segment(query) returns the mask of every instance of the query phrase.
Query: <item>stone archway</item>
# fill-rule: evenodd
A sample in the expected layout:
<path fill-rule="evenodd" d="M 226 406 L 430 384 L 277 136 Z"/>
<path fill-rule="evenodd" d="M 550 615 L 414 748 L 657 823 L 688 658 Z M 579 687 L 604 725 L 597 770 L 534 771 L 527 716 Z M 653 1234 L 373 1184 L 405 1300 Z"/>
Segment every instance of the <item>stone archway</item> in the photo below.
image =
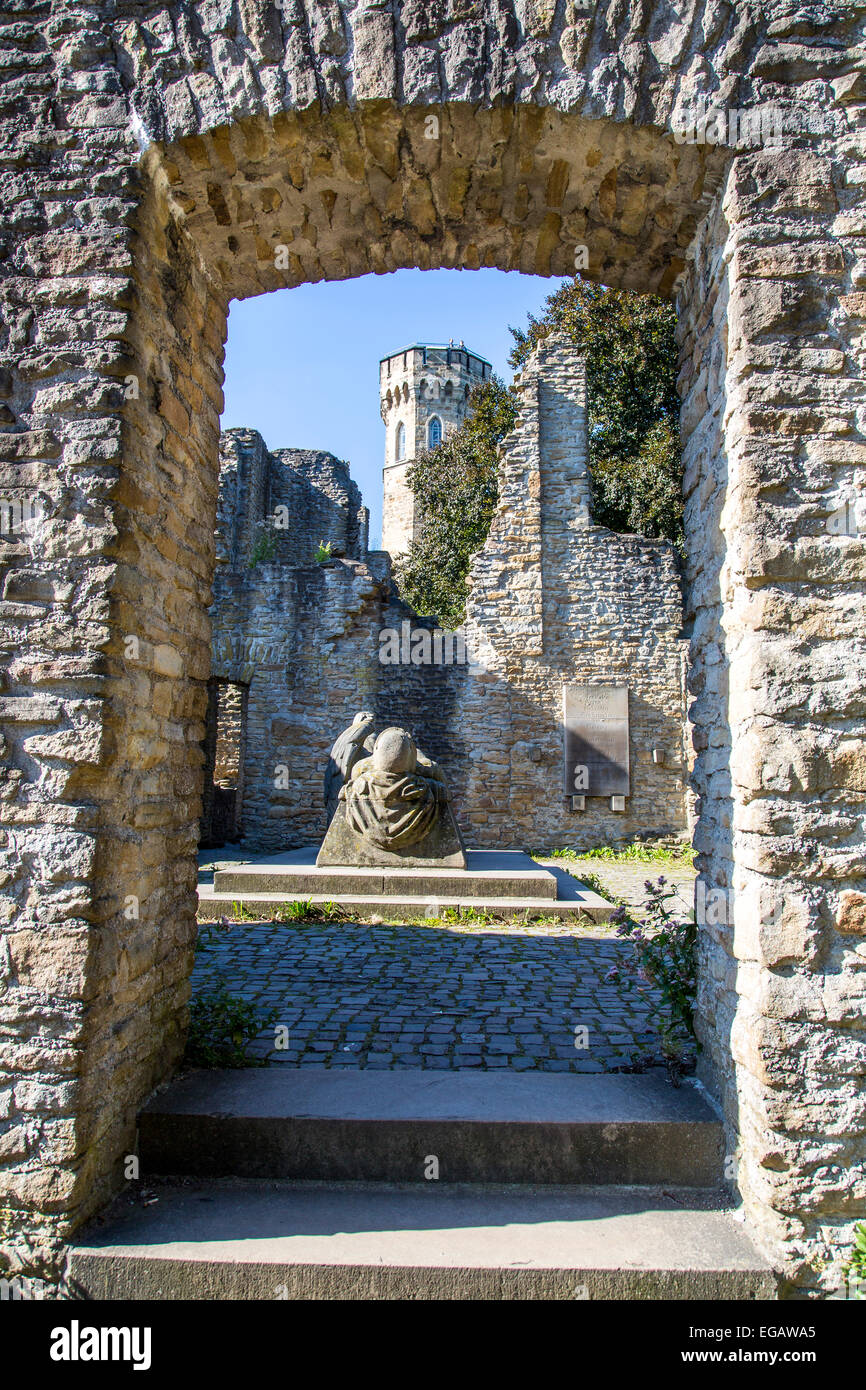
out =
<path fill-rule="evenodd" d="M 859 187 L 844 176 L 863 94 L 845 43 L 774 8 L 742 15 L 700 0 L 657 15 L 604 2 L 582 8 L 500 0 L 458 14 L 433 3 L 345 9 L 331 2 L 277 7 L 265 0 L 209 5 L 151 4 L 139 19 L 114 19 L 84 5 L 15 30 L 4 145 L 10 191 L 3 284 L 8 330 L 2 345 L 4 487 L 12 498 L 38 493 L 47 513 L 35 535 L 12 536 L 4 548 L 6 849 L 2 973 L 8 1033 L 3 1175 L 14 1258 L 37 1263 L 116 1186 L 142 1099 L 179 1057 L 194 933 L 194 855 L 201 783 L 222 355 L 228 298 L 318 279 L 441 265 L 568 273 L 586 253 L 586 273 L 607 283 L 677 295 L 680 314 L 700 867 L 707 884 L 725 891 L 729 913 L 703 932 L 702 1016 L 706 1080 L 722 1101 L 751 1228 L 788 1278 L 812 1286 L 839 1230 L 862 1208 L 862 954 L 866 904 L 862 891 L 862 540 L 829 524 L 866 458 L 855 343 L 863 313 Z M 676 141 L 670 127 L 703 92 L 727 110 L 776 103 L 789 125 L 785 148 L 734 151 Z"/>

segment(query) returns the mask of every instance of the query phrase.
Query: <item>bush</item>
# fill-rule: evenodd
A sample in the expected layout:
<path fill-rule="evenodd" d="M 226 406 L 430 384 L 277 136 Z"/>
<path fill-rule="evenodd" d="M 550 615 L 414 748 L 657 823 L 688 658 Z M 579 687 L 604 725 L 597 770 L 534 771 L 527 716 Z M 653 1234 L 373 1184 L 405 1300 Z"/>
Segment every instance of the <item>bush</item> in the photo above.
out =
<path fill-rule="evenodd" d="M 611 923 L 616 925 L 618 935 L 630 941 L 634 949 L 633 957 L 624 963 L 625 977 L 617 966 L 613 968 L 608 977 L 630 989 L 639 981 L 653 986 L 662 996 L 657 1014 L 663 1051 L 667 1057 L 677 1058 L 683 1053 L 683 1043 L 689 1038 L 700 1048 L 695 1032 L 694 1015 L 697 990 L 696 946 L 697 922 L 684 914 L 675 888 L 670 887 L 662 875 L 656 885 L 646 882 L 649 901 L 644 922 L 636 922 L 625 907 L 618 908 L 611 916 Z M 678 904 L 673 910 L 669 902 L 672 898 Z"/>
<path fill-rule="evenodd" d="M 498 499 L 497 463 L 499 444 L 514 425 L 518 409 L 513 391 L 495 377 L 473 391 L 465 421 L 436 448 L 420 454 L 408 469 L 408 482 L 412 490 L 419 520 L 415 539 L 408 554 L 397 561 L 396 574 L 400 595 L 419 614 L 436 617 L 450 631 L 464 622 L 467 593 L 466 579 L 474 556 L 486 540 Z"/>
<path fill-rule="evenodd" d="M 261 562 L 267 562 L 273 559 L 276 553 L 276 538 L 267 530 L 261 530 L 253 546 L 248 563 L 249 568 L 254 568 Z"/>
<path fill-rule="evenodd" d="M 273 1009 L 266 1013 L 260 1006 L 230 993 L 224 977 L 218 976 L 216 986 L 193 996 L 190 1006 L 190 1020 L 184 1061 L 187 1065 L 208 1068 L 237 1068 L 267 1065 L 266 1059 L 247 1057 L 247 1048 L 262 1030 L 275 1022 L 278 1011 Z"/>

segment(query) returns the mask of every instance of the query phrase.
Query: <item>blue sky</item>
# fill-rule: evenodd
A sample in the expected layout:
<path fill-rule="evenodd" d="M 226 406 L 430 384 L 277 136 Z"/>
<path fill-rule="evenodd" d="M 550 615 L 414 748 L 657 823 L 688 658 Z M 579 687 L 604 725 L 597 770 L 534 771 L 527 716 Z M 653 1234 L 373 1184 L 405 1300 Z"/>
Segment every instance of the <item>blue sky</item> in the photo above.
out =
<path fill-rule="evenodd" d="M 378 409 L 378 359 L 410 342 L 460 340 L 493 363 L 494 370 L 509 383 L 512 375 L 506 361 L 513 342 L 507 326 L 525 326 L 528 312 L 538 314 L 547 296 L 563 281 L 489 269 L 477 271 L 413 270 L 299 287 L 231 303 L 226 359 L 225 408 L 221 428 L 248 426 L 259 430 L 269 447 L 322 448 L 348 460 L 371 514 L 371 545 L 380 540 L 384 427 Z"/>

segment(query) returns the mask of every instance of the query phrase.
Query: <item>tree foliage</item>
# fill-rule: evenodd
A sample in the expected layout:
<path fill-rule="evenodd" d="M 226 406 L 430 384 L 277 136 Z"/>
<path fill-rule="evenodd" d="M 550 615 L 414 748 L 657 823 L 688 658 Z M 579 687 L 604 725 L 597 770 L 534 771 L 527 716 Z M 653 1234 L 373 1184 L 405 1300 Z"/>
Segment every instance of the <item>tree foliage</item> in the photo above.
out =
<path fill-rule="evenodd" d="M 516 421 L 517 409 L 515 394 L 495 376 L 472 392 L 465 422 L 434 449 L 420 454 L 408 469 L 407 480 L 413 492 L 419 521 L 416 538 L 407 556 L 397 563 L 396 576 L 401 595 L 420 614 L 434 615 L 448 628 L 458 627 L 465 615 L 466 581 L 472 558 L 486 539 L 498 499 L 497 458 L 499 445 Z"/>
<path fill-rule="evenodd" d="M 556 331 L 580 348 L 586 356 L 589 415 L 589 464 L 593 519 L 611 529 L 670 539 L 682 551 L 681 457 L 678 428 L 676 321 L 674 306 L 656 297 L 594 285 L 575 277 L 549 296 L 541 319 L 530 318 L 527 330 L 510 329 L 516 342 L 509 361 L 518 369 L 541 338 Z"/>

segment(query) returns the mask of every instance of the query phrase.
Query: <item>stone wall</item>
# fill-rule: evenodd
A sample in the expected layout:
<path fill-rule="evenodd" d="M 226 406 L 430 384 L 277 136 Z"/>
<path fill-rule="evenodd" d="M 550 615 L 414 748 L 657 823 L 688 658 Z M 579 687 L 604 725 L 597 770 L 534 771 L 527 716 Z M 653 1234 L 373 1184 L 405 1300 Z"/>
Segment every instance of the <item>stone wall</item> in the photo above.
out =
<path fill-rule="evenodd" d="M 244 687 L 234 682 L 214 682 L 217 693 L 217 735 L 213 773 L 214 780 L 228 787 L 238 788 L 245 740 L 245 698 Z"/>
<path fill-rule="evenodd" d="M 368 515 L 346 463 L 321 450 L 268 449 L 255 430 L 230 430 L 220 437 L 220 478 L 212 619 L 213 674 L 219 681 L 241 683 L 246 691 L 239 820 L 248 845 L 271 849 L 304 842 L 317 832 L 321 815 L 321 777 L 334 720 L 355 699 L 350 689 L 342 693 L 336 666 L 348 662 L 342 681 L 350 686 L 357 675 L 358 659 L 350 653 L 352 627 L 379 586 L 367 561 Z M 212 799 L 205 798 L 202 832 L 206 844 L 217 839 L 209 813 Z M 313 557 L 322 541 L 330 546 L 335 563 L 318 564 Z M 218 741 L 211 761 L 206 758 L 206 779 L 218 780 Z M 364 626 L 363 636 L 368 666 L 373 634 Z M 379 573 L 385 573 L 387 559 L 379 556 Z M 337 650 L 345 637 L 346 651 Z"/>
<path fill-rule="evenodd" d="M 472 564 L 466 628 L 467 641 L 483 670 L 468 669 L 460 699 L 460 727 L 472 731 L 471 769 L 462 797 L 472 843 L 584 847 L 642 835 L 682 833 L 687 828 L 682 596 L 671 543 L 616 534 L 591 522 L 587 465 L 585 373 L 580 356 L 568 345 L 548 338 L 531 356 L 517 381 L 521 412 L 514 432 L 505 440 L 500 465 L 500 500 L 488 540 Z M 624 814 L 610 810 L 610 797 L 587 796 L 585 811 L 574 811 L 563 790 L 563 688 L 563 684 L 626 684 L 629 689 L 631 791 Z M 653 748 L 664 754 L 663 763 L 653 762 Z"/>
<path fill-rule="evenodd" d="M 857 141 L 853 135 L 834 151 L 760 151 L 734 162 L 719 204 L 701 226 L 682 291 L 682 376 L 689 612 L 698 823 L 695 838 L 703 894 L 715 903 L 701 932 L 702 1075 L 724 1100 L 731 1160 L 754 1228 L 792 1283 L 830 1290 L 838 1283 L 837 1251 L 866 1199 L 864 1108 L 866 985 L 866 765 L 864 761 L 866 641 L 862 610 L 866 547 L 851 518 L 866 480 L 862 364 L 850 336 L 864 316 L 866 224 L 860 211 L 863 165 L 845 171 Z"/>
<path fill-rule="evenodd" d="M 866 444 L 861 357 L 864 293 L 862 9 L 837 2 L 627 6 L 612 0 L 560 6 L 482 0 L 474 10 L 400 0 L 383 7 L 274 6 L 265 0 L 14 3 L 0 16 L 0 247 L 0 459 L 3 499 L 41 502 L 34 532 L 2 536 L 2 801 L 0 1174 L 5 1265 L 47 1269 L 67 1233 L 121 1184 L 142 1098 L 172 1071 L 183 1044 L 194 931 L 195 852 L 201 804 L 222 360 L 229 298 L 322 279 L 437 265 L 569 274 L 583 246 L 591 280 L 677 296 L 683 343 L 684 435 L 691 462 L 687 546 L 700 591 L 694 597 L 700 849 L 708 881 L 737 888 L 732 925 L 707 937 L 705 962 L 720 984 L 702 1003 L 708 1082 L 724 1104 L 749 1225 L 781 1271 L 802 1289 L 832 1289 L 855 1221 L 864 1217 L 863 1003 L 866 924 L 863 746 L 866 675 L 862 482 Z M 729 113 L 771 105 L 783 115 L 782 150 L 681 142 L 674 126 L 700 95 Z"/>
<path fill-rule="evenodd" d="M 369 516 L 346 463 L 323 451 L 284 448 L 269 452 L 256 430 L 232 429 L 220 435 L 220 473 L 216 536 L 217 558 L 215 593 L 219 595 L 224 565 L 226 572 L 272 561 L 282 565 L 310 564 L 320 543 L 330 545 L 332 555 L 358 557 L 367 552 Z"/>

